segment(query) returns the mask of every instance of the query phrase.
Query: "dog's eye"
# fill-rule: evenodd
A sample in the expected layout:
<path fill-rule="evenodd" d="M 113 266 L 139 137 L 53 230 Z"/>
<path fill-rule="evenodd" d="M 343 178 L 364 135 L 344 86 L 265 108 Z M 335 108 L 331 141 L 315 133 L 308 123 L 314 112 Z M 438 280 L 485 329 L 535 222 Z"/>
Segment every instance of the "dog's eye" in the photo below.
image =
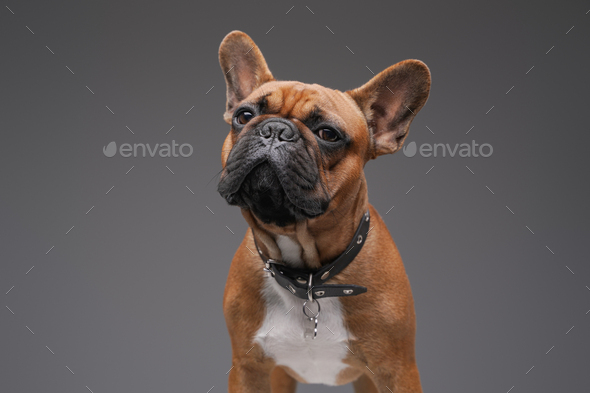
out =
<path fill-rule="evenodd" d="M 254 116 L 251 112 L 247 111 L 242 111 L 236 116 L 236 120 L 238 124 L 243 125 L 249 122 Z"/>
<path fill-rule="evenodd" d="M 322 139 L 329 142 L 334 142 L 338 140 L 339 138 L 338 134 L 333 130 L 326 128 L 318 130 L 318 136 Z"/>

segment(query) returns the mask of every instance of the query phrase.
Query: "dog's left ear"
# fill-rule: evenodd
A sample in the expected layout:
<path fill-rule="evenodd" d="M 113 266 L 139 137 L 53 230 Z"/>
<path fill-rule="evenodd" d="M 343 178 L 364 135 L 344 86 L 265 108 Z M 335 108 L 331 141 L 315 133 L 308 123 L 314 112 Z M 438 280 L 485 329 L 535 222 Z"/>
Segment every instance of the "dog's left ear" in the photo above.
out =
<path fill-rule="evenodd" d="M 427 101 L 429 95 L 431 79 L 429 69 L 423 62 L 416 60 L 405 60 L 390 67 L 381 72 L 361 87 L 347 92 L 356 102 L 366 117 L 373 140 L 373 148 L 369 158 L 375 158 L 383 154 L 392 154 L 401 148 L 408 133 L 410 124 L 415 116 Z"/>
<path fill-rule="evenodd" d="M 239 102 L 245 98 L 254 90 L 261 85 L 274 79 L 260 50 L 248 35 L 240 31 L 233 31 L 224 38 L 219 49 L 219 60 L 226 81 L 227 89 L 227 98 L 226 111 L 224 114 L 224 120 L 231 124 L 232 114 Z"/>

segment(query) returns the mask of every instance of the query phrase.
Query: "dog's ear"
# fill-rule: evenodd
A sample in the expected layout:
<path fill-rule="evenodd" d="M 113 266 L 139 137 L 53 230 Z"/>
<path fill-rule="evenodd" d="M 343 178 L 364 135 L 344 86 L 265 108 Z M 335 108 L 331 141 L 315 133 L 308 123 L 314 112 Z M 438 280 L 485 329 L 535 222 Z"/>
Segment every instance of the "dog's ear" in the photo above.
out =
<path fill-rule="evenodd" d="M 425 103 L 429 95 L 431 79 L 429 69 L 423 62 L 416 60 L 405 60 L 390 67 L 381 72 L 361 87 L 347 92 L 356 102 L 365 116 L 373 139 L 373 148 L 369 158 L 375 158 L 380 155 L 393 153 L 401 148 L 408 133 L 410 124 L 415 116 Z"/>
<path fill-rule="evenodd" d="M 226 81 L 227 89 L 227 96 L 226 111 L 224 115 L 224 121 L 231 123 L 232 114 L 238 103 L 246 97 L 254 90 L 261 85 L 274 79 L 260 50 L 248 35 L 239 31 L 233 31 L 224 38 L 219 49 L 219 60 Z"/>

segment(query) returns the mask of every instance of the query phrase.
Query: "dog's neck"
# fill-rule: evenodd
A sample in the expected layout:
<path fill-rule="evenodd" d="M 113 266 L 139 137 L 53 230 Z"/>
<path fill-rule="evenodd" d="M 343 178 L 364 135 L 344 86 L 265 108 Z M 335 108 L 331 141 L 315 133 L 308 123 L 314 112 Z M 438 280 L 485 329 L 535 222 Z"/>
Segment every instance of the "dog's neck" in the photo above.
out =
<path fill-rule="evenodd" d="M 329 210 L 320 217 L 297 222 L 285 227 L 280 227 L 261 223 L 249 210 L 241 211 L 252 230 L 257 244 L 263 254 L 269 258 L 285 263 L 293 267 L 315 269 L 332 261 L 345 251 L 353 237 L 362 218 L 368 207 L 368 199 L 365 181 L 361 181 L 357 192 L 348 196 L 348 200 L 339 206 L 338 210 Z"/>

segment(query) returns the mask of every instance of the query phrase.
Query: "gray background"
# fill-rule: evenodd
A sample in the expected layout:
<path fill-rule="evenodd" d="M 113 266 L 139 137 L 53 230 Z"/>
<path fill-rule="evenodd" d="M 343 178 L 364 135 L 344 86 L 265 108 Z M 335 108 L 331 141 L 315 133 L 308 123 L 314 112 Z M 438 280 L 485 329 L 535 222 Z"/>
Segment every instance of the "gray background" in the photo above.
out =
<path fill-rule="evenodd" d="M 360 86 L 378 71 L 406 58 L 419 58 L 428 64 L 434 77 L 430 99 L 413 124 L 408 141 L 419 143 L 490 143 L 495 149 L 490 158 L 409 158 L 400 153 L 373 161 L 366 166 L 371 202 L 380 211 L 400 249 L 414 290 L 418 325 L 417 355 L 424 391 L 435 392 L 531 392 L 581 392 L 589 389 L 590 268 L 587 249 L 590 190 L 588 183 L 588 113 L 590 5 L 587 1 L 507 2 L 337 2 L 329 3 L 263 2 L 28 1 L 8 0 L 0 10 L 1 95 L 0 194 L 1 245 L 0 250 L 0 391 L 6 392 L 113 392 L 201 392 L 226 390 L 232 353 L 221 310 L 222 294 L 230 260 L 247 227 L 237 208 L 227 206 L 216 191 L 221 145 L 229 127 L 221 120 L 225 102 L 223 77 L 217 62 L 217 47 L 226 33 L 237 28 L 250 34 L 261 48 L 276 78 L 318 83 L 343 90 Z M 173 140 L 194 145 L 191 158 L 105 158 L 101 148 L 109 143 L 164 143 Z M 334 388 L 307 384 L 300 392 L 351 391 L 350 386 Z"/>

